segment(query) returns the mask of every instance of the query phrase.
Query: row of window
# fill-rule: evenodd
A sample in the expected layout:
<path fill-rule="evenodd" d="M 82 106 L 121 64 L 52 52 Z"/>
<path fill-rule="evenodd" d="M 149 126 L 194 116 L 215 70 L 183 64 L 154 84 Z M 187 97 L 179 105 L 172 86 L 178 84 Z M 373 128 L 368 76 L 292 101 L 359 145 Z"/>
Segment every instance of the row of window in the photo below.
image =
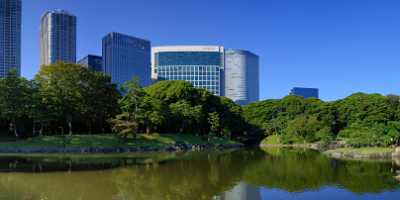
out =
<path fill-rule="evenodd" d="M 156 67 L 160 70 L 178 71 L 218 71 L 220 70 L 220 66 L 218 65 L 160 65 Z"/>
<path fill-rule="evenodd" d="M 156 60 L 156 64 L 161 66 L 164 65 L 217 65 L 221 65 L 222 61 L 222 54 L 219 52 L 161 52 L 155 54 Z"/>
<path fill-rule="evenodd" d="M 218 80 L 221 78 L 218 76 L 193 76 L 177 75 L 173 75 L 161 73 L 160 74 L 159 72 L 158 77 L 167 79 L 182 80 L 198 80 L 213 81 Z"/>

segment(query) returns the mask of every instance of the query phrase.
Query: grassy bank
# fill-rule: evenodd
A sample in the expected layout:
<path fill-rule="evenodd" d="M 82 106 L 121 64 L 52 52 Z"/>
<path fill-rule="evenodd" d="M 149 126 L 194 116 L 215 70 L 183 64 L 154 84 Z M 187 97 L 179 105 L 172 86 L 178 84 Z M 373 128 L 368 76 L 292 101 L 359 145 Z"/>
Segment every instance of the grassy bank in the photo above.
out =
<path fill-rule="evenodd" d="M 343 148 L 328 150 L 323 153 L 327 155 L 329 155 L 327 156 L 338 158 L 359 159 L 391 159 L 392 157 L 392 153 L 394 152 L 394 148 L 376 147 L 366 147 L 364 148 Z"/>
<path fill-rule="evenodd" d="M 308 143 L 301 141 L 299 143 L 287 144 L 282 143 L 281 138 L 277 135 L 273 135 L 264 139 L 260 144 L 261 148 L 279 147 L 302 148 L 310 148 L 318 150 L 331 157 L 345 159 L 370 159 L 374 160 L 387 159 L 391 159 L 392 155 L 395 150 L 394 148 L 386 147 L 366 147 L 362 148 L 348 147 L 342 147 L 347 145 L 341 141 L 333 141 L 328 144 L 314 143 Z"/>
<path fill-rule="evenodd" d="M 123 148 L 130 149 L 139 149 L 138 152 L 142 149 L 151 149 L 156 151 L 160 151 L 180 145 L 184 144 L 189 146 L 196 145 L 208 145 L 212 147 L 240 145 L 240 144 L 234 141 L 222 138 L 213 138 L 209 142 L 207 138 L 186 134 L 153 134 L 149 135 L 141 134 L 134 138 L 133 137 L 127 138 L 121 138 L 115 135 L 109 134 L 105 134 L 101 135 L 84 135 L 62 136 L 45 136 L 19 140 L 15 141 L 8 141 L 0 142 L 0 150 L 25 149 L 41 149 L 45 151 L 47 149 L 77 149 L 81 148 L 90 149 L 119 149 Z"/>
<path fill-rule="evenodd" d="M 300 141 L 300 140 L 295 143 L 290 144 L 286 144 L 282 143 L 281 139 L 279 135 L 272 135 L 265 138 L 265 139 L 261 141 L 260 146 L 263 147 L 292 147 L 307 148 L 311 148 L 312 143 L 307 143 L 304 141 Z"/>

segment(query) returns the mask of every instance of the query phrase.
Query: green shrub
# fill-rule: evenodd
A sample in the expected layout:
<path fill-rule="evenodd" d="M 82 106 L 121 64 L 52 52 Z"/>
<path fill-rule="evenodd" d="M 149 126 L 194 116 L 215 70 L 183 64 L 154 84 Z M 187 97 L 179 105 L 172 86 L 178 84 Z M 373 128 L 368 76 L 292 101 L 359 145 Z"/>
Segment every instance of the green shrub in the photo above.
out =
<path fill-rule="evenodd" d="M 384 133 L 386 133 L 386 128 L 384 124 L 365 125 L 357 123 L 354 123 L 349 127 L 343 130 L 339 133 L 338 138 L 340 138 L 346 140 L 347 144 L 348 144 L 354 147 L 359 147 L 380 146 L 389 146 L 390 144 L 390 137 Z"/>

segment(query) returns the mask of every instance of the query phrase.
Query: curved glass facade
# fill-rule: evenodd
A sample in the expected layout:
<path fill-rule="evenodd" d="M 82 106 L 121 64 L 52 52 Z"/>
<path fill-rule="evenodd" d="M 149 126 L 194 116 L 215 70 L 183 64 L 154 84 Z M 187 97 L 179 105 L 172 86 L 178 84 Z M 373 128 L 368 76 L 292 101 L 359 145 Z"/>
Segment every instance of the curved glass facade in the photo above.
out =
<path fill-rule="evenodd" d="M 167 47 L 153 48 L 153 69 L 157 76 L 156 76 L 158 80 L 184 80 L 190 82 L 195 87 L 205 89 L 216 95 L 223 95 L 223 72 L 224 64 L 223 47 L 208 47 L 210 46 L 203 47 L 199 46 L 187 47 L 189 46 L 183 47 L 175 46 L 173 47 Z"/>
<path fill-rule="evenodd" d="M 20 75 L 21 67 L 21 4 L 22 4 L 21 0 L 0 0 L 0 78 L 6 76 L 11 68 L 15 68 Z"/>
<path fill-rule="evenodd" d="M 253 53 L 246 51 L 229 49 L 225 51 L 225 96 L 231 99 L 237 103 L 241 105 L 245 105 L 259 100 L 259 57 Z"/>
<path fill-rule="evenodd" d="M 60 61 L 68 63 L 76 63 L 76 26 L 77 21 L 76 16 L 72 15 L 65 11 L 61 10 L 56 10 L 47 12 L 43 16 L 41 21 L 40 36 L 40 41 L 41 55 L 40 59 L 41 65 L 47 65 L 55 63 Z"/>

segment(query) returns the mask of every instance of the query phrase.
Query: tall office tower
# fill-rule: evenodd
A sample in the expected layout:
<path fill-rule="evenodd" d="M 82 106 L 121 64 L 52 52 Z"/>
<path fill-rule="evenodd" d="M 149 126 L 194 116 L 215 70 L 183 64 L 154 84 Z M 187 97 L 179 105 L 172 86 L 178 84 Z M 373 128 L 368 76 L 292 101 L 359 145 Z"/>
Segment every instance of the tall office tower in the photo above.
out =
<path fill-rule="evenodd" d="M 151 70 L 150 66 L 151 50 L 151 46 L 150 41 L 141 39 L 119 33 L 112 32 L 105 36 L 102 41 L 103 71 L 111 76 L 112 82 L 120 85 L 130 80 L 135 76 L 139 77 L 141 86 L 147 86 L 151 84 Z"/>
<path fill-rule="evenodd" d="M 102 58 L 101 56 L 91 55 L 87 55 L 87 56 L 78 61 L 77 63 L 94 71 L 102 72 Z"/>
<path fill-rule="evenodd" d="M 224 73 L 224 48 L 220 46 L 163 46 L 161 47 L 156 47 L 152 48 L 152 78 L 156 80 L 184 80 L 190 82 L 194 87 L 206 89 L 216 95 L 223 95 L 224 91 L 224 83 L 223 79 Z"/>
<path fill-rule="evenodd" d="M 306 98 L 319 98 L 319 89 L 315 88 L 308 88 L 296 87 L 292 89 L 290 93 L 292 95 L 300 96 Z"/>
<path fill-rule="evenodd" d="M 249 51 L 229 49 L 225 51 L 225 96 L 231 99 L 237 103 L 241 105 L 245 105 L 259 100 L 259 57 Z"/>
<path fill-rule="evenodd" d="M 77 21 L 76 16 L 71 14 L 66 11 L 61 10 L 47 11 L 42 17 L 41 21 L 40 34 L 40 61 L 41 65 L 47 65 L 52 64 L 57 62 L 76 63 L 76 51 Z"/>
<path fill-rule="evenodd" d="M 21 10 L 22 4 L 21 0 L 0 0 L 0 78 L 5 77 L 8 73 L 11 68 L 15 68 L 19 76 L 21 72 Z"/>

